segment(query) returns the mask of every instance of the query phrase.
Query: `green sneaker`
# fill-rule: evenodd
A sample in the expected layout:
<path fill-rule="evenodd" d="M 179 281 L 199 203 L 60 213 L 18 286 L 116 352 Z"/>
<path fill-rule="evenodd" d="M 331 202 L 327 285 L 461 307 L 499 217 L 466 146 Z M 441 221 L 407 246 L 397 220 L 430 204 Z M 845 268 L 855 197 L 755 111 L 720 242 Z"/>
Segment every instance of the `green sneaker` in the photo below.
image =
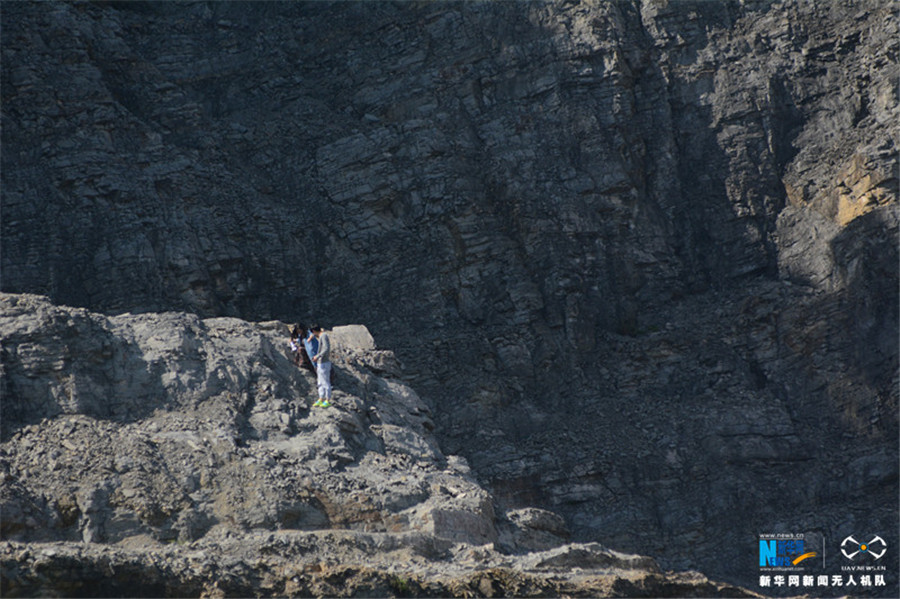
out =
<path fill-rule="evenodd" d="M 323 404 L 321 399 L 318 399 L 313 405 L 313 407 L 323 407 L 324 404 Z"/>
<path fill-rule="evenodd" d="M 321 407 L 326 407 L 326 408 L 331 406 L 331 404 L 327 399 L 320 403 Z"/>

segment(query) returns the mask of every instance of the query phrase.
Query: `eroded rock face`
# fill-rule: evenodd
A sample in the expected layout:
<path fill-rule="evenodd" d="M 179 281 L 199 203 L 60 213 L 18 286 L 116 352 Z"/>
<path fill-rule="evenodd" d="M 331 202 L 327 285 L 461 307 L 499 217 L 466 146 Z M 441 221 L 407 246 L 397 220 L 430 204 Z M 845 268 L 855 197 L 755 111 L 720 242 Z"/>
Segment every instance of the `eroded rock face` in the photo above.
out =
<path fill-rule="evenodd" d="M 625 593 L 729 590 L 745 597 L 746 591 L 710 582 L 702 576 L 663 574 L 652 558 L 618 553 L 597 544 L 567 545 L 568 534 L 561 516 L 536 508 L 497 513 L 493 496 L 478 484 L 464 458 L 443 455 L 433 434 L 430 411 L 411 388 L 396 378 L 382 378 L 366 365 L 368 355 L 384 356 L 364 326 L 335 328 L 337 385 L 332 408 L 309 408 L 316 394 L 311 374 L 295 366 L 287 354 L 288 325 L 279 322 L 251 323 L 231 318 L 202 319 L 183 313 L 108 316 L 56 306 L 41 296 L 1 294 L 0 331 L 3 341 L 4 427 L 0 453 L 3 596 L 110 594 L 120 596 L 320 595 L 353 597 L 357 594 L 459 596 L 534 592 L 593 596 L 617 585 Z"/>
<path fill-rule="evenodd" d="M 358 357 L 375 348 L 354 346 L 353 338 L 371 337 L 363 326 L 352 336 L 337 334 L 343 346 L 335 355 L 338 384 L 334 409 L 309 409 L 317 394 L 312 374 L 295 367 L 286 353 L 287 325 L 276 322 L 253 324 L 231 318 L 202 319 L 182 313 L 106 316 L 54 306 L 39 296 L 5 295 L 0 300 L 0 329 L 3 338 L 4 410 L 4 469 L 11 486 L 4 486 L 4 537 L 29 541 L 76 540 L 113 543 L 143 534 L 161 541 L 193 541 L 218 526 L 237 531 L 261 528 L 311 530 L 334 528 L 384 532 L 424 531 L 436 538 L 479 545 L 496 540 L 492 499 L 468 474 L 463 460 L 447 460 L 430 431 L 434 428 L 428 408 L 411 388 L 398 380 L 381 378 L 364 367 Z"/>
<path fill-rule="evenodd" d="M 2 6 L 3 290 L 45 293 L 56 302 L 109 313 L 179 310 L 189 322 L 211 317 L 362 322 L 399 358 L 366 351 L 361 365 L 377 376 L 402 376 L 422 397 L 445 452 L 463 455 L 499 500 L 511 508 L 538 506 L 563 514 L 573 537 L 660 556 L 665 565 L 745 578 L 743 540 L 779 525 L 842 537 L 861 527 L 896 531 L 897 345 L 897 21 L 888 2 L 646 2 L 436 3 L 97 4 L 15 3 Z M 106 371 L 135 395 L 93 398 L 105 383 L 66 369 L 69 380 L 39 394 L 41 410 L 90 409 L 103 418 L 142 408 L 148 394 L 199 384 L 216 387 L 201 355 L 185 374 L 124 373 L 138 356 L 124 349 Z M 428 457 L 434 448 L 389 421 L 377 435 L 383 443 Z M 245 430 L 277 436 L 281 414 L 250 412 Z M 102 362 L 116 316 L 91 340 L 72 343 Z M 45 377 L 57 371 L 52 359 L 34 355 Z M 190 334 L 168 346 L 192 353 Z M 20 405 L 21 419 L 38 408 Z"/>
<path fill-rule="evenodd" d="M 4 596 L 72 595 L 97 594 L 113 596 L 188 596 L 211 597 L 235 596 L 344 597 L 368 596 L 391 597 L 464 597 L 567 596 L 571 597 L 626 596 L 680 597 L 692 596 L 758 597 L 742 588 L 711 581 L 699 573 L 662 573 L 650 559 L 617 553 L 594 544 L 570 546 L 529 555 L 527 559 L 497 553 L 489 547 L 441 549 L 416 536 L 394 536 L 352 532 L 305 533 L 289 532 L 251 533 L 232 538 L 198 542 L 186 547 L 145 543 L 141 549 L 98 545 L 50 544 L 34 547 L 9 542 L 0 547 L 0 561 L 4 568 Z"/>

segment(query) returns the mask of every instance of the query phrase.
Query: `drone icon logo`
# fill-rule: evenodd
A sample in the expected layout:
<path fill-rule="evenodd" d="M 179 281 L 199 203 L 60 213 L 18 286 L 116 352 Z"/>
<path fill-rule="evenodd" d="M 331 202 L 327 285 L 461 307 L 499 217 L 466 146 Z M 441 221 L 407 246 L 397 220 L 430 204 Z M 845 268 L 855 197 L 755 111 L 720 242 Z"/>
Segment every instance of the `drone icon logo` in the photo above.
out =
<path fill-rule="evenodd" d="M 886 552 L 887 544 L 881 537 L 877 535 L 867 543 L 860 543 L 851 536 L 846 537 L 841 544 L 841 553 L 848 559 L 852 559 L 859 554 L 869 554 L 876 560 L 881 558 Z"/>

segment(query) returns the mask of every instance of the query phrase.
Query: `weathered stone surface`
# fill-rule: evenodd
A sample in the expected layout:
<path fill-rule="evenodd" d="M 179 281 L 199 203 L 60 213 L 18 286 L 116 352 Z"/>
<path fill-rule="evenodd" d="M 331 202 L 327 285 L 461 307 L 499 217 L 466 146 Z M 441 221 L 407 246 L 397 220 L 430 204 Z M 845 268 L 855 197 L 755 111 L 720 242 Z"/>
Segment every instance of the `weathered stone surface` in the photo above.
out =
<path fill-rule="evenodd" d="M 367 351 L 376 349 L 375 341 L 368 329 L 363 325 L 344 325 L 333 328 L 329 333 L 335 344 L 336 349 L 351 350 L 358 350 Z"/>
<path fill-rule="evenodd" d="M 3 596 L 108 594 L 122 596 L 310 595 L 408 594 L 411 579 L 435 596 L 469 596 L 471 588 L 498 594 L 510 578 L 523 581 L 518 588 L 592 596 L 624 579 L 632 582 L 649 577 L 662 585 L 678 579 L 660 573 L 653 559 L 621 556 L 598 545 L 569 545 L 562 552 L 529 554 L 530 550 L 562 546 L 562 518 L 543 510 L 519 511 L 513 518 L 523 526 L 503 533 L 508 551 L 501 553 L 492 545 L 499 540 L 494 498 L 473 479 L 462 457 L 445 458 L 421 417 L 426 410 L 418 396 L 399 381 L 382 379 L 336 356 L 335 365 L 341 372 L 332 408 L 308 409 L 315 395 L 310 374 L 294 365 L 287 356 L 286 323 L 250 323 L 231 318 L 204 319 L 178 313 L 107 316 L 53 305 L 40 296 L 1 294 L 0 329 L 4 345 L 5 401 L 18 408 L 6 415 L 0 448 Z M 122 411 L 110 411 L 102 399 L 114 396 L 130 398 L 149 385 L 148 393 Z M 124 353 L 149 376 L 134 382 L 116 370 Z M 102 360 L 71 358 L 90 340 L 106 349 Z M 581 568 L 599 580 L 545 575 L 564 567 Z M 45 401 L 75 386 L 77 402 Z M 527 528 L 552 532 L 538 548 Z M 690 589 L 723 588 L 704 580 Z M 479 575 L 492 568 L 504 568 L 503 574 Z"/>
<path fill-rule="evenodd" d="M 160 545 L 144 539 L 137 545 L 122 544 L 118 546 L 62 543 L 27 545 L 12 542 L 0 545 L 0 564 L 3 568 L 2 591 L 8 597 L 27 596 L 101 594 L 111 596 L 190 596 L 385 597 L 560 596 L 583 597 L 618 596 L 650 596 L 659 597 L 704 596 L 757 597 L 743 588 L 712 582 L 697 573 L 661 573 L 648 561 L 643 568 L 633 556 L 617 555 L 593 545 L 567 547 L 569 561 L 581 574 L 566 577 L 560 569 L 540 564 L 540 554 L 535 555 L 536 568 L 485 547 L 456 551 L 437 548 L 424 537 L 409 535 L 403 537 L 352 532 L 309 533 L 284 531 L 258 533 L 181 545 Z M 468 560 L 477 558 L 477 570 Z"/>
<path fill-rule="evenodd" d="M 4 395 L 3 463 L 4 538 L 34 541 L 66 539 L 113 543 L 141 534 L 165 541 L 198 539 L 217 526 L 231 530 L 343 528 L 395 532 L 422 530 L 454 542 L 484 543 L 496 538 L 491 497 L 469 477 L 445 469 L 446 459 L 423 419 L 428 410 L 413 391 L 397 380 L 387 381 L 336 358 L 340 375 L 332 409 L 309 409 L 316 394 L 312 374 L 295 367 L 287 355 L 288 326 L 282 323 L 249 323 L 231 318 L 202 319 L 178 313 L 106 316 L 57 306 L 36 295 L 0 295 L 0 333 L 3 339 Z"/>
<path fill-rule="evenodd" d="M 406 381 L 423 407 L 411 421 L 403 399 L 386 402 L 366 418 L 439 438 L 443 454 L 462 454 L 506 510 L 538 505 L 562 514 L 576 539 L 657 556 L 666 567 L 694 568 L 748 583 L 743 540 L 777 525 L 843 537 L 861 527 L 897 531 L 896 477 L 888 467 L 857 472 L 856 463 L 897 463 L 898 337 L 897 215 L 898 23 L 891 2 L 664 2 L 482 3 L 2 3 L 2 53 L 2 288 L 107 313 L 185 310 L 184 339 L 115 341 L 121 321 L 60 315 L 57 336 L 73 353 L 43 355 L 24 341 L 16 352 L 33 370 L 3 376 L 35 394 L 36 405 L 15 404 L 14 419 L 86 410 L 105 419 L 140 414 L 158 393 L 189 404 L 194 383 L 221 390 L 254 385 L 254 367 L 213 372 L 191 344 L 209 334 L 208 317 L 365 323 L 387 352 L 346 355 L 348 397 L 396 397 L 390 382 Z M 258 442 L 284 443 L 323 471 L 358 451 L 344 436 L 361 414 L 323 427 L 316 442 L 290 440 L 301 419 L 287 407 L 269 410 L 255 404 L 246 410 L 240 430 Z M 102 362 L 115 355 L 98 380 L 78 359 Z M 373 432 L 357 438 L 378 448 L 385 441 Z M 140 370 L 145 355 L 159 371 Z M 168 355 L 184 350 L 193 364 Z"/>
<path fill-rule="evenodd" d="M 607 549 L 597 544 L 587 544 L 585 545 L 569 545 L 541 553 L 535 553 L 528 558 L 532 564 L 531 569 L 542 570 L 549 570 L 558 569 L 564 571 L 587 567 L 592 568 L 633 569 L 659 572 L 658 567 L 652 560 L 642 556 L 621 554 Z"/>
<path fill-rule="evenodd" d="M 557 514 L 541 509 L 533 508 L 522 508 L 508 511 L 505 515 L 505 520 L 499 528 L 499 542 L 514 552 L 541 551 L 559 546 L 569 539 L 571 535 L 563 519 Z"/>

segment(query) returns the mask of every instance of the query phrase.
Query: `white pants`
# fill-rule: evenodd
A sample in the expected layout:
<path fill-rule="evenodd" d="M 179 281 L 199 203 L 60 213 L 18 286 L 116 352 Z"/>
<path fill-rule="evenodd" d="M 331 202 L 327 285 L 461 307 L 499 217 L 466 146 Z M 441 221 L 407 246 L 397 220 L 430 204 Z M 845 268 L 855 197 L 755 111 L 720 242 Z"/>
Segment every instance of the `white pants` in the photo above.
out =
<path fill-rule="evenodd" d="M 332 366 L 332 362 L 317 362 L 316 365 L 317 378 L 318 394 L 320 399 L 326 399 L 330 400 L 332 396 L 332 386 L 330 380 Z"/>

